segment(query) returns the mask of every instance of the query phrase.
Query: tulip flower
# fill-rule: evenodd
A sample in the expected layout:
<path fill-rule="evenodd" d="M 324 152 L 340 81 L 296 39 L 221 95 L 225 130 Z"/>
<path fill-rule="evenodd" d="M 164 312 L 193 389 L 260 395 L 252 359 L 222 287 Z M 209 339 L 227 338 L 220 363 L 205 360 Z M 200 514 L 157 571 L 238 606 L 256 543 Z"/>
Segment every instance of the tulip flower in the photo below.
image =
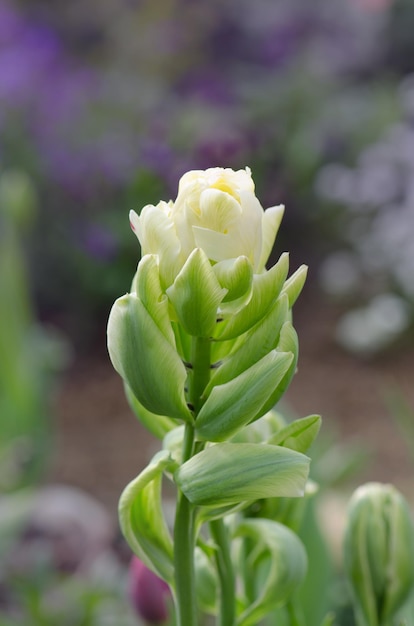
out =
<path fill-rule="evenodd" d="M 140 243 L 142 256 L 129 293 L 117 299 L 108 320 L 108 349 L 114 367 L 123 378 L 130 405 L 142 423 L 163 441 L 163 449 L 154 455 L 148 466 L 126 487 L 119 502 L 120 527 L 131 548 L 140 560 L 131 566 L 131 596 L 139 613 L 152 623 L 165 618 L 165 607 L 154 577 L 159 576 L 172 588 L 178 626 L 197 626 L 200 609 L 211 614 L 218 614 L 221 626 L 235 626 L 237 612 L 243 610 L 240 625 L 249 626 L 287 599 L 303 578 L 306 564 L 301 547 L 292 551 L 292 569 L 285 578 L 275 575 L 282 572 L 275 565 L 267 587 L 250 608 L 237 599 L 238 592 L 231 549 L 232 531 L 222 518 L 260 498 L 303 497 L 307 480 L 310 460 L 303 452 L 312 437 L 303 424 L 278 433 L 280 441 L 232 441 L 246 426 L 262 418 L 280 399 L 297 369 L 298 343 L 290 311 L 307 278 L 304 265 L 288 278 L 289 258 L 285 253 L 268 272 L 266 266 L 283 214 L 283 205 L 264 210 L 256 197 L 250 170 L 212 169 L 191 171 L 181 177 L 176 200 L 145 206 L 140 214 L 130 211 L 130 224 Z M 247 527 L 240 536 L 249 543 L 265 530 L 271 543 L 263 543 L 263 554 L 281 557 L 275 524 L 254 522 L 254 529 Z M 162 504 L 162 483 L 166 475 L 178 491 L 172 534 Z M 203 523 L 210 525 L 212 545 L 196 538 Z M 272 593 L 276 581 L 280 596 Z"/>
<path fill-rule="evenodd" d="M 237 171 L 217 167 L 203 171 L 199 170 L 187 172 L 180 180 L 177 200 L 173 203 L 160 202 L 157 206 L 146 205 L 139 216 L 135 211 L 130 211 L 130 223 L 141 244 L 142 254 L 159 254 L 160 274 L 163 285 L 167 287 L 172 284 L 179 271 L 195 248 L 202 248 L 211 262 L 218 263 L 246 256 L 256 274 L 263 271 L 274 242 L 284 211 L 283 205 L 275 206 L 264 211 L 254 192 L 254 185 L 249 168 Z"/>

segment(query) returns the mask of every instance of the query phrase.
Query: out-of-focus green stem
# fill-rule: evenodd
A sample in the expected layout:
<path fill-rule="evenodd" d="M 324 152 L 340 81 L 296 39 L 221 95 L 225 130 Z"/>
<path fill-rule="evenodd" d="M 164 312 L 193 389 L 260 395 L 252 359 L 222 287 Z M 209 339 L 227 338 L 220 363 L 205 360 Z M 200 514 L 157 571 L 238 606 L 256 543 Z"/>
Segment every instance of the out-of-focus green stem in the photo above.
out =
<path fill-rule="evenodd" d="M 220 519 L 210 522 L 210 530 L 213 538 L 217 546 L 216 555 L 216 561 L 220 584 L 220 610 L 217 622 L 218 626 L 233 626 L 235 622 L 235 579 L 233 565 L 231 558 L 228 531 L 223 521 Z"/>

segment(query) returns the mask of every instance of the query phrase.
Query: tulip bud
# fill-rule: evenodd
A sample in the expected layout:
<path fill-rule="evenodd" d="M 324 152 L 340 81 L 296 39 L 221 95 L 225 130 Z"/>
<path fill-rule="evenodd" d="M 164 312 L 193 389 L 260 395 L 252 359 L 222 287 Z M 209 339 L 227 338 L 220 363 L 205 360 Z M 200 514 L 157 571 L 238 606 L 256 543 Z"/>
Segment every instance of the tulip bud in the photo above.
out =
<path fill-rule="evenodd" d="M 388 623 L 407 598 L 414 582 L 414 530 L 408 507 L 403 497 L 393 486 L 376 483 L 369 483 L 357 489 L 350 501 L 344 548 L 344 562 L 347 575 L 351 585 L 356 614 L 360 622 L 372 626 L 380 626 Z"/>
<path fill-rule="evenodd" d="M 130 564 L 128 580 L 128 595 L 131 603 L 138 616 L 142 618 L 149 624 L 162 624 L 167 622 L 168 618 L 168 605 L 167 601 L 170 594 L 169 588 L 167 584 L 149 569 L 135 556 L 133 556 Z"/>

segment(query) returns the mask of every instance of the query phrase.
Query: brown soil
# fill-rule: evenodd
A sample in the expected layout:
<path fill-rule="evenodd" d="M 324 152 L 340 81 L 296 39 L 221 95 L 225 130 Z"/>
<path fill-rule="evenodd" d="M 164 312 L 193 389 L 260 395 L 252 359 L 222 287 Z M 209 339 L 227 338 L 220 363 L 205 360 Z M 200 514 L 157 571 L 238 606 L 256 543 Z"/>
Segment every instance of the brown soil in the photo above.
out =
<path fill-rule="evenodd" d="M 332 342 L 332 329 L 338 313 L 333 307 L 313 301 L 306 292 L 295 309 L 295 324 L 299 334 L 301 349 L 298 372 L 287 394 L 289 405 L 299 416 L 315 413 L 322 414 L 326 433 L 333 428 L 337 442 L 356 442 L 368 451 L 373 452 L 372 461 L 357 478 L 358 482 L 369 480 L 393 481 L 410 497 L 414 497 L 412 481 L 414 465 L 400 431 L 392 417 L 384 399 L 391 386 L 397 384 L 410 406 L 414 408 L 414 388 L 412 384 L 414 361 L 414 350 L 405 348 L 372 361 L 358 360 L 342 351 Z M 56 438 L 49 480 L 81 487 L 95 496 L 115 513 L 118 499 L 122 489 L 145 465 L 159 446 L 159 442 L 146 432 L 132 415 L 124 397 L 121 381 L 112 368 L 105 350 L 105 339 L 103 334 L 97 350 L 77 357 L 64 378 L 55 404 Z"/>

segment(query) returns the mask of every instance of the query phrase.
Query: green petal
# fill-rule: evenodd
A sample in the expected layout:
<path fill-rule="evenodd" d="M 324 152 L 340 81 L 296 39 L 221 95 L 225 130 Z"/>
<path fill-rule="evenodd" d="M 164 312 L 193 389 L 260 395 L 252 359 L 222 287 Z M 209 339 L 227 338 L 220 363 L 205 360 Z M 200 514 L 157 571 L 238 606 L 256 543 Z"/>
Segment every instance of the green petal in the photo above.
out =
<path fill-rule="evenodd" d="M 161 484 L 163 471 L 171 467 L 171 460 L 168 451 L 160 451 L 155 455 L 150 463 L 137 478 L 126 487 L 121 496 L 119 504 L 119 517 L 121 529 L 131 549 L 144 563 L 148 567 L 171 585 L 173 585 L 173 547 L 172 540 L 165 521 L 161 502 Z"/>
<path fill-rule="evenodd" d="M 140 261 L 138 265 L 138 269 L 133 282 L 133 289 L 162 333 L 174 348 L 176 348 L 174 335 L 169 317 L 169 311 L 168 298 L 161 288 L 157 256 L 153 255 L 145 255 Z"/>
<path fill-rule="evenodd" d="M 215 386 L 223 384 L 233 379 L 257 362 L 277 346 L 281 329 L 288 316 L 288 303 L 287 296 L 283 296 L 272 306 L 264 318 L 257 323 L 243 338 L 240 347 L 230 354 L 216 370 L 210 381 L 205 393 L 205 397 L 210 393 L 211 389 Z"/>
<path fill-rule="evenodd" d="M 282 292 L 287 294 L 289 299 L 289 307 L 292 308 L 292 307 L 299 296 L 306 280 L 308 269 L 306 265 L 302 265 L 292 275 L 285 283 L 283 287 Z"/>
<path fill-rule="evenodd" d="M 169 417 L 155 414 L 149 411 L 144 407 L 142 405 L 134 395 L 127 383 L 124 383 L 125 394 L 130 407 L 143 426 L 156 437 L 159 439 L 163 439 L 166 434 L 177 427 L 177 423 Z"/>
<path fill-rule="evenodd" d="M 255 550 L 248 555 L 245 565 L 249 570 L 251 576 L 255 578 L 258 592 L 256 599 L 252 602 L 246 598 L 244 601 L 245 609 L 237 620 L 237 626 L 252 626 L 259 623 L 269 612 L 286 603 L 303 581 L 307 571 L 307 558 L 305 548 L 295 533 L 278 522 L 266 519 L 245 519 L 236 527 L 235 536 L 247 537 L 254 540 Z"/>
<path fill-rule="evenodd" d="M 221 286 L 227 290 L 227 295 L 223 298 L 223 302 L 229 302 L 240 298 L 250 291 L 253 278 L 253 269 L 249 259 L 245 256 L 240 256 L 233 259 L 227 259 L 215 264 L 213 267 L 214 272 Z"/>
<path fill-rule="evenodd" d="M 114 367 L 128 385 L 138 400 L 145 408 L 153 413 L 187 421 L 192 420 L 192 416 L 186 404 L 184 390 L 187 374 L 185 367 L 177 353 L 162 333 L 136 294 L 127 294 L 115 302 L 110 313 L 108 324 L 108 350 Z"/>
<path fill-rule="evenodd" d="M 281 353 L 273 350 L 259 361 L 234 379 L 222 385 L 214 387 L 200 411 L 196 421 L 196 435 L 199 439 L 209 441 L 224 441 L 233 435 L 242 427 L 253 419 L 288 370 L 293 358 L 292 353 Z"/>
<path fill-rule="evenodd" d="M 289 256 L 285 253 L 280 258 L 278 262 L 270 270 L 253 276 L 252 295 L 247 305 L 240 311 L 229 319 L 217 324 L 215 329 L 214 338 L 221 341 L 238 337 L 255 325 L 265 314 L 278 297 L 281 291 L 288 272 L 289 262 Z"/>
<path fill-rule="evenodd" d="M 298 497 L 303 496 L 309 469 L 310 458 L 286 448 L 264 444 L 244 444 L 220 443 L 206 448 L 181 466 L 174 474 L 176 482 L 187 498 L 195 505 L 219 506 L 271 497 Z"/>
<path fill-rule="evenodd" d="M 208 259 L 204 251 L 197 247 L 191 254 L 171 287 L 167 288 L 167 294 L 174 307 L 178 319 L 187 333 L 194 336 L 203 337 L 210 337 L 216 324 L 218 306 L 226 294 L 226 290 L 221 288 Z"/>
<path fill-rule="evenodd" d="M 304 453 L 309 449 L 316 437 L 320 429 L 321 423 L 321 417 L 318 415 L 312 415 L 296 420 L 284 427 L 269 439 L 267 443 L 274 445 L 280 445 Z"/>

